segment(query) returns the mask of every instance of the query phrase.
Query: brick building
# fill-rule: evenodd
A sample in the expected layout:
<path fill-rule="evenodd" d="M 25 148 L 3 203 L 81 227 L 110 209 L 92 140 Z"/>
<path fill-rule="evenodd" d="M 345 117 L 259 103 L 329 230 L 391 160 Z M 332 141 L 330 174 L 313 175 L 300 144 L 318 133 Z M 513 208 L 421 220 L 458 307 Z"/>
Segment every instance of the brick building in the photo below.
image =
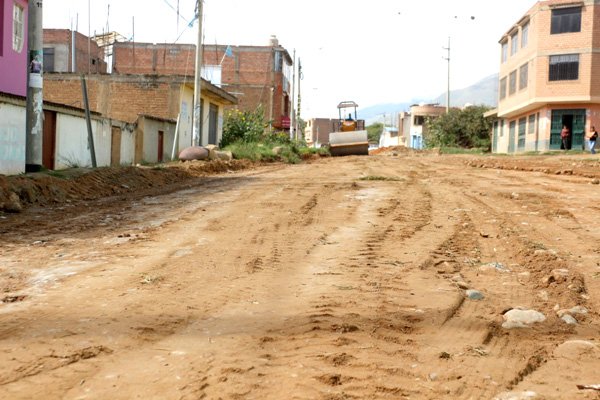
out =
<path fill-rule="evenodd" d="M 107 73 L 107 65 L 104 52 L 94 40 L 88 40 L 88 37 L 80 33 L 66 29 L 43 29 L 44 57 L 44 72 L 66 72 L 89 73 Z"/>
<path fill-rule="evenodd" d="M 217 72 L 212 83 L 238 96 L 238 108 L 245 111 L 252 111 L 262 105 L 267 119 L 271 120 L 274 129 L 287 130 L 290 126 L 291 104 L 291 88 L 292 60 L 286 49 L 281 46 L 276 38 L 272 37 L 268 46 L 243 46 L 205 45 L 203 49 L 204 69 Z M 195 71 L 195 45 L 130 43 L 115 43 L 113 50 L 113 73 L 124 74 L 133 74 L 137 73 L 193 76 Z"/>
<path fill-rule="evenodd" d="M 493 152 L 504 153 L 561 149 L 560 131 L 564 125 L 572 131 L 572 139 L 569 148 L 584 149 L 586 133 L 592 125 L 600 126 L 600 54 L 596 50 L 600 45 L 600 4 L 593 0 L 574 1 L 570 0 L 550 0 L 538 2 L 505 33 L 500 40 L 500 80 L 498 108 L 486 115 L 497 117 L 493 130 Z"/>
<path fill-rule="evenodd" d="M 193 82 L 188 77 L 175 75 L 131 75 L 97 74 L 88 76 L 87 84 L 90 109 L 100 115 L 130 123 L 135 123 L 141 115 L 154 117 L 162 120 L 175 121 L 180 117 L 180 126 L 179 147 L 184 148 L 192 144 L 193 93 L 194 89 Z M 201 128 L 202 145 L 218 144 L 221 138 L 224 107 L 235 105 L 237 100 L 234 96 L 207 81 L 202 81 L 201 112 L 202 117 Z M 44 100 L 79 107 L 83 106 L 80 75 L 71 73 L 45 73 L 44 78 Z"/>
<path fill-rule="evenodd" d="M 0 1 L 0 92 L 2 92 L 14 95 L 25 96 L 27 91 L 27 75 L 28 53 L 27 30 L 28 2 L 25 0 L 16 0 L 12 1 Z"/>

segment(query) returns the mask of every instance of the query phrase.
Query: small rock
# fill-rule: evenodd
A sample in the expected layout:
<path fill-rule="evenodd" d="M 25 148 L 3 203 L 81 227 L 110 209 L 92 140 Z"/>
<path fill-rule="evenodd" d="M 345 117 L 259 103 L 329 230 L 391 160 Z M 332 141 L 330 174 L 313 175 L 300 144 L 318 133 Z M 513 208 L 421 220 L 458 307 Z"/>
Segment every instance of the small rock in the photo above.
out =
<path fill-rule="evenodd" d="M 564 314 L 561 318 L 566 324 L 571 325 L 577 325 L 577 321 L 574 317 L 569 314 Z"/>
<path fill-rule="evenodd" d="M 565 342 L 556 348 L 554 352 L 554 356 L 574 360 L 576 360 L 578 363 L 585 360 L 597 360 L 600 356 L 600 347 L 593 342 L 582 340 L 571 340 Z"/>
<path fill-rule="evenodd" d="M 493 398 L 493 400 L 524 400 L 533 399 L 537 397 L 537 393 L 536 393 L 532 391 L 525 391 L 523 392 L 505 392 L 500 394 Z"/>
<path fill-rule="evenodd" d="M 472 300 L 480 300 L 484 299 L 485 296 L 481 292 L 476 290 L 470 289 L 471 290 L 466 290 L 466 292 L 465 293 L 468 298 Z"/>
<path fill-rule="evenodd" d="M 23 207 L 17 194 L 13 192 L 11 192 L 9 196 L 8 200 L 4 205 L 4 210 L 11 213 L 19 213 L 23 211 Z"/>
<path fill-rule="evenodd" d="M 456 282 L 456 285 L 461 289 L 465 290 L 469 289 L 469 287 L 467 283 L 463 281 L 458 281 L 460 282 Z"/>
<path fill-rule="evenodd" d="M 485 264 L 479 267 L 480 272 L 494 271 L 503 273 L 510 272 L 510 271 L 504 264 L 497 262 L 490 262 L 492 263 Z"/>
<path fill-rule="evenodd" d="M 503 319 L 506 321 L 501 326 L 506 329 L 521 328 L 525 328 L 529 327 L 534 324 L 539 322 L 543 322 L 547 319 L 543 314 L 537 311 L 528 309 L 519 308 L 515 308 L 510 310 L 503 315 Z"/>
<path fill-rule="evenodd" d="M 436 373 L 430 373 L 428 376 L 428 377 L 430 381 L 434 381 L 438 379 L 438 374 Z"/>
<path fill-rule="evenodd" d="M 272 151 L 274 155 L 280 155 L 283 149 L 281 146 L 275 146 L 277 147 L 273 147 Z"/>
<path fill-rule="evenodd" d="M 585 307 L 581 306 L 576 306 L 570 309 L 562 309 L 557 311 L 557 315 L 560 319 L 561 318 L 565 315 L 575 315 L 579 314 L 581 315 L 585 315 L 589 312 L 588 311 Z"/>
<path fill-rule="evenodd" d="M 556 269 L 552 271 L 552 275 L 551 275 L 555 282 L 559 283 L 563 282 L 568 278 L 569 274 L 569 270 L 565 269 Z"/>
<path fill-rule="evenodd" d="M 547 291 L 543 290 L 544 291 L 540 291 L 537 296 L 542 300 L 544 301 L 548 301 L 549 299 L 549 295 Z"/>
<path fill-rule="evenodd" d="M 232 161 L 233 159 L 233 155 L 231 151 L 215 151 L 216 159 L 224 161 Z"/>
<path fill-rule="evenodd" d="M 594 179 L 591 182 L 591 184 L 595 185 L 599 185 L 600 183 L 600 179 L 596 179 L 598 178 Z"/>

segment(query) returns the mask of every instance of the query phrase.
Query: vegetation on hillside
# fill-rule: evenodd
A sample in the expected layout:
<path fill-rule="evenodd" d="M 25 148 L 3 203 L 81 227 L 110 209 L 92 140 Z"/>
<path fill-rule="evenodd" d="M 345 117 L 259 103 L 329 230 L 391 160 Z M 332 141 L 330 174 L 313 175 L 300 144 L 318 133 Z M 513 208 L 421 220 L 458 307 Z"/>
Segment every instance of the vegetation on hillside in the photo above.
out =
<path fill-rule="evenodd" d="M 436 118 L 429 118 L 427 128 L 424 134 L 426 146 L 430 148 L 439 147 L 453 147 L 470 149 L 477 148 L 481 148 L 489 151 L 491 148 L 491 137 L 492 121 L 482 115 L 490 109 L 488 106 L 471 106 L 464 109 L 451 109 L 449 113 Z"/>

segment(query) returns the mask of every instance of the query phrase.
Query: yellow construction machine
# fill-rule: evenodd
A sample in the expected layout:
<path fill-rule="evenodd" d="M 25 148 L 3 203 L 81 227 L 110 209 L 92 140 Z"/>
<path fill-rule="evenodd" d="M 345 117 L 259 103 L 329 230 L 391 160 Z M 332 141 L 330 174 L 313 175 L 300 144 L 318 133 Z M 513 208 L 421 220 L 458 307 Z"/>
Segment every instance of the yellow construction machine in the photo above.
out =
<path fill-rule="evenodd" d="M 365 121 L 357 119 L 357 109 L 358 105 L 353 101 L 344 101 L 338 104 L 339 117 L 338 121 L 334 121 L 334 127 L 333 131 L 329 136 L 329 149 L 332 156 L 357 155 L 368 155 L 369 144 L 367 131 L 365 129 Z"/>

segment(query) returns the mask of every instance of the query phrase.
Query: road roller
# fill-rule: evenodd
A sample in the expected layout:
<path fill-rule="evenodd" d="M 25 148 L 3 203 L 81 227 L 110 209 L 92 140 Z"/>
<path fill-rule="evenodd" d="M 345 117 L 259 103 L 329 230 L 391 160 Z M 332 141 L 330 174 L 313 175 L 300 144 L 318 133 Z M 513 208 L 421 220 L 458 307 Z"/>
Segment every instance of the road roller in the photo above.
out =
<path fill-rule="evenodd" d="M 367 130 L 365 130 L 365 121 L 357 119 L 357 111 L 358 105 L 353 101 L 343 101 L 338 104 L 338 111 L 339 117 L 338 121 L 334 121 L 333 131 L 329 136 L 329 149 L 332 156 L 359 155 L 368 155 L 369 143 Z"/>

